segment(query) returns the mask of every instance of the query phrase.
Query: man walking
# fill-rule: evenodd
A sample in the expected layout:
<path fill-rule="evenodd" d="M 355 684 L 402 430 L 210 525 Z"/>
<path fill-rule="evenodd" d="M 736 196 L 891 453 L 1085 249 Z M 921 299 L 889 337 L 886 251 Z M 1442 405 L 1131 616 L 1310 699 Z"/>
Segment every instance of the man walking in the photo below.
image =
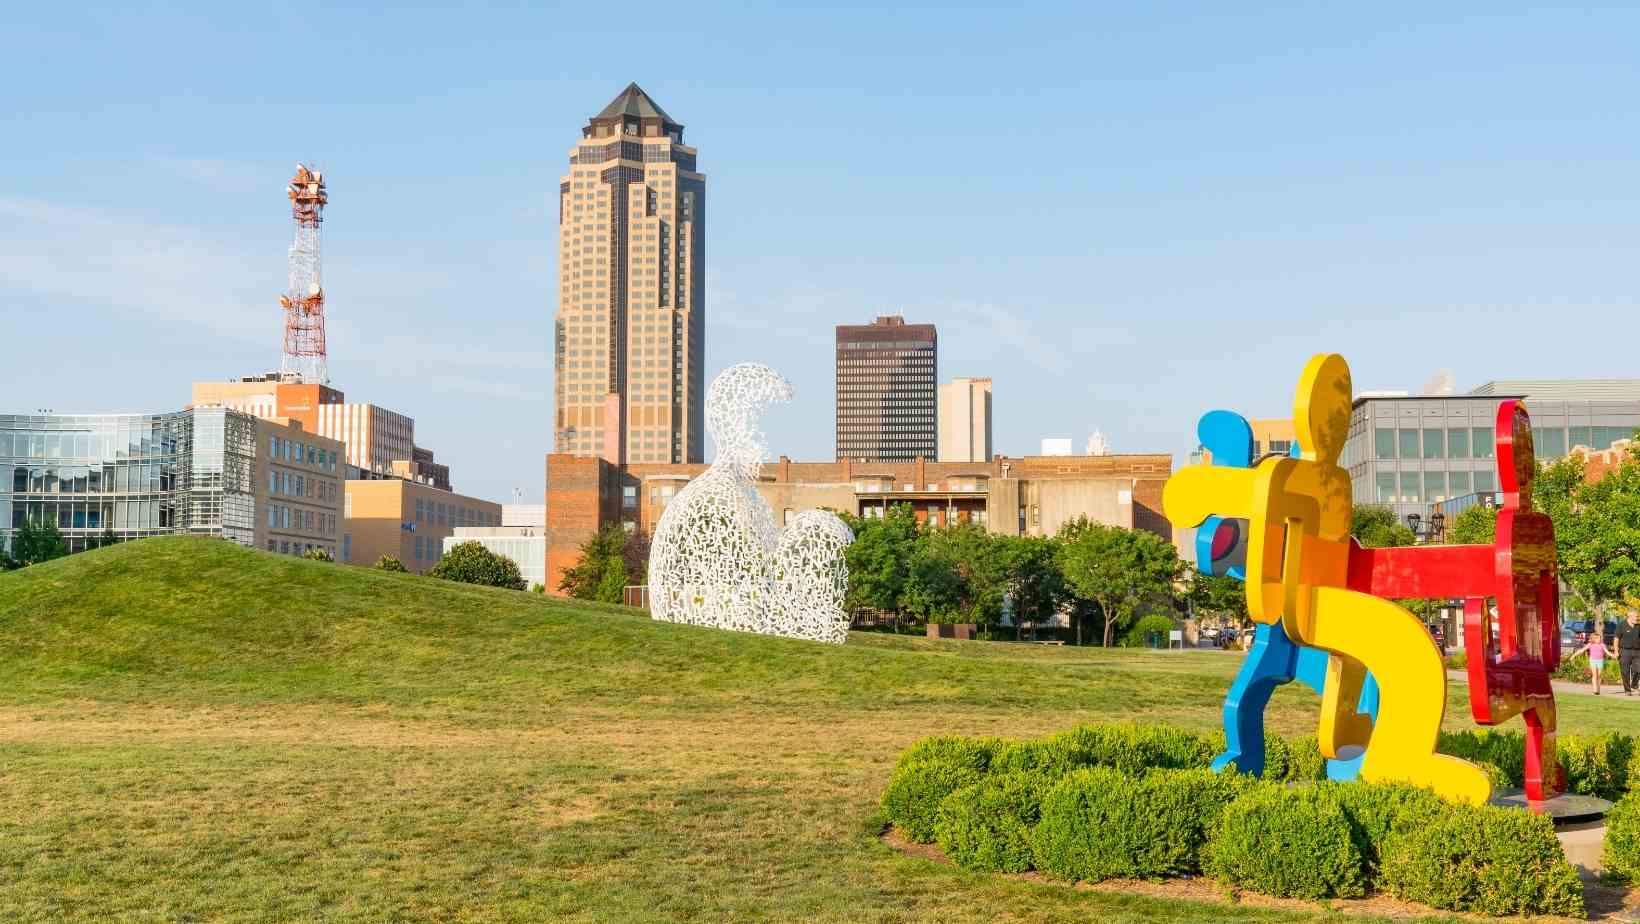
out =
<path fill-rule="evenodd" d="M 1632 609 L 1626 615 L 1625 624 L 1620 627 L 1617 634 L 1617 652 L 1624 691 L 1625 695 L 1633 695 L 1636 690 L 1640 688 L 1640 613 Z"/>

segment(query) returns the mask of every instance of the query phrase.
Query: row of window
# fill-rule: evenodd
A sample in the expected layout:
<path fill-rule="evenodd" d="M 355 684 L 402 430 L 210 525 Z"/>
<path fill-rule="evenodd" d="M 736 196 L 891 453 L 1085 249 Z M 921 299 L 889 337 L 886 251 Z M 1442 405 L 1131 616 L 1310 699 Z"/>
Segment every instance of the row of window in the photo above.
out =
<path fill-rule="evenodd" d="M 428 537 L 416 536 L 413 543 L 413 552 L 412 556 L 415 561 L 422 562 L 430 561 L 435 562 L 442 558 L 442 541 L 436 537 Z"/>
<path fill-rule="evenodd" d="M 276 461 L 303 463 L 320 466 L 334 472 L 337 464 L 337 453 L 309 444 L 305 444 L 275 435 L 269 435 L 269 458 Z"/>
<path fill-rule="evenodd" d="M 321 501 L 332 501 L 336 499 L 338 487 L 334 482 L 314 478 L 310 479 L 301 474 L 282 471 L 269 468 L 269 494 L 303 497 L 316 497 Z"/>
<path fill-rule="evenodd" d="M 1496 490 L 1494 473 L 1487 469 L 1472 472 L 1462 471 L 1440 472 L 1376 472 L 1375 498 L 1378 503 L 1436 503 L 1450 498 L 1461 497 L 1474 493 L 1490 493 Z"/>
<path fill-rule="evenodd" d="M 334 559 L 336 555 L 334 547 L 302 542 L 293 542 L 289 540 L 277 540 L 269 537 L 266 544 L 267 551 L 282 554 L 286 554 L 299 557 L 316 548 L 321 548 Z"/>
<path fill-rule="evenodd" d="M 453 503 L 437 502 L 417 497 L 415 511 L 415 520 L 433 525 L 440 525 L 456 527 L 471 526 L 500 526 L 499 514 L 475 508 L 470 508 Z"/>
<path fill-rule="evenodd" d="M 269 529 L 299 530 L 311 532 L 321 532 L 328 535 L 336 533 L 337 519 L 334 514 L 319 513 L 312 510 L 294 509 L 286 506 L 268 504 L 266 522 Z"/>

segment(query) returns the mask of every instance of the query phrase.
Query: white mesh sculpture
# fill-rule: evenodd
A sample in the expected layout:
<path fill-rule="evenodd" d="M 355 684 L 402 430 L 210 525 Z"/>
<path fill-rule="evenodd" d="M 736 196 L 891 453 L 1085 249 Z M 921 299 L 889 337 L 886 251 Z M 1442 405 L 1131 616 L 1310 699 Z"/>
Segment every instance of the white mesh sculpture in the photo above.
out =
<path fill-rule="evenodd" d="M 648 582 L 653 619 L 838 643 L 846 641 L 849 620 L 842 607 L 848 578 L 843 552 L 854 536 L 835 514 L 813 510 L 801 512 L 783 530 L 776 527 L 773 511 L 754 487 L 767 449 L 757 425 L 761 411 L 770 404 L 791 400 L 792 387 L 770 367 L 756 363 L 742 363 L 724 370 L 711 384 L 706 399 L 707 426 L 716 444 L 716 458 L 706 472 L 686 485 L 669 504 L 656 527 L 651 544 Z"/>

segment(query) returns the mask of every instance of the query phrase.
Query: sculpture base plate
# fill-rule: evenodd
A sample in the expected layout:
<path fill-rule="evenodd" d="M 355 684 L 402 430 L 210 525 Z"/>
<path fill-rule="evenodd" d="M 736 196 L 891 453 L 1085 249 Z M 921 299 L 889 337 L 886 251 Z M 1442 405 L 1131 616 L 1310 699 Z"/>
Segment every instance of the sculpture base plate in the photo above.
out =
<path fill-rule="evenodd" d="M 1602 818 L 1612 808 L 1613 802 L 1593 796 L 1566 793 L 1538 802 L 1528 802 L 1523 789 L 1509 789 L 1497 791 L 1489 802 L 1493 806 L 1522 809 L 1549 816 L 1557 827 L 1596 821 Z"/>

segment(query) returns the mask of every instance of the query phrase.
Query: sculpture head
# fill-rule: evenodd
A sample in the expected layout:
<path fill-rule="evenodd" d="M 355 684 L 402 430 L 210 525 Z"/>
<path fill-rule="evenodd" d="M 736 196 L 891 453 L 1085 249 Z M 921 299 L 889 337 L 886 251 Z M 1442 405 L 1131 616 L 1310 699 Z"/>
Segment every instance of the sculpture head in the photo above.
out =
<path fill-rule="evenodd" d="M 1505 508 L 1532 510 L 1531 484 L 1536 474 L 1535 454 L 1530 419 L 1525 407 L 1515 400 L 1502 401 L 1498 408 L 1494 434 L 1498 484 Z"/>
<path fill-rule="evenodd" d="M 1316 354 L 1308 363 L 1301 377 L 1294 403 L 1294 424 L 1301 458 L 1320 462 L 1328 466 L 1336 465 L 1347 439 L 1352 405 L 1352 386 L 1349 368 L 1343 357 L 1337 354 Z"/>
<path fill-rule="evenodd" d="M 708 390 L 706 402 L 707 430 L 717 445 L 717 457 L 722 460 L 760 462 L 764 449 L 757 423 L 762 411 L 771 404 L 789 402 L 794 394 L 791 384 L 771 368 L 761 363 L 747 362 L 728 367 L 713 380 Z"/>

